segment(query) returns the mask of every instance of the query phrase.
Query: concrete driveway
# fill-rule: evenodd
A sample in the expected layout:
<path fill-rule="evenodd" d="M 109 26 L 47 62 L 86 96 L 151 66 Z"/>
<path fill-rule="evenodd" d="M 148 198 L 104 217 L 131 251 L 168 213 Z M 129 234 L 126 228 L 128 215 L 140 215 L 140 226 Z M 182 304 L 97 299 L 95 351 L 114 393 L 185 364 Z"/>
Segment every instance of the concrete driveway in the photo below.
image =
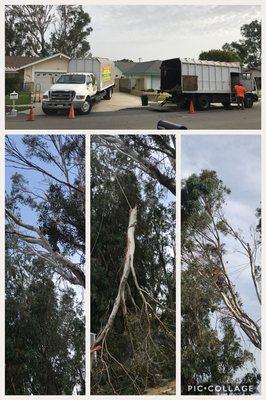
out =
<path fill-rule="evenodd" d="M 141 107 L 141 101 L 140 97 L 131 95 L 126 93 L 114 92 L 111 100 L 103 100 L 93 106 L 91 113 L 104 112 L 113 112 L 118 111 L 124 109 Z M 36 116 L 43 115 L 42 107 L 41 103 L 35 103 L 34 106 L 35 107 L 34 111 Z M 63 111 L 58 114 L 65 114 Z"/>
<path fill-rule="evenodd" d="M 132 108 L 136 108 L 141 107 L 141 101 L 140 97 L 125 93 L 118 92 L 114 92 L 111 100 L 103 100 L 93 106 L 91 113 L 100 112 L 113 112 L 125 109 Z"/>

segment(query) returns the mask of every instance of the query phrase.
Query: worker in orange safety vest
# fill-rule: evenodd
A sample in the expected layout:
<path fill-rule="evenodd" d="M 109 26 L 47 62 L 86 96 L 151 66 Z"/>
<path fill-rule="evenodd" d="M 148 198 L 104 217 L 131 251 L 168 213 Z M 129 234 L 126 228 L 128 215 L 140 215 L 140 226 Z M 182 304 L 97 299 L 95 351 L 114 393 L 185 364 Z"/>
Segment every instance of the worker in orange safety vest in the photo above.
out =
<path fill-rule="evenodd" d="M 247 90 L 246 89 L 241 83 L 237 83 L 234 87 L 234 89 L 236 94 L 238 109 L 240 109 L 244 110 L 244 98 Z"/>
<path fill-rule="evenodd" d="M 221 269 L 219 268 L 215 268 L 212 272 L 212 276 L 216 285 L 220 287 L 220 286 L 224 285 L 225 282 L 223 273 Z"/>

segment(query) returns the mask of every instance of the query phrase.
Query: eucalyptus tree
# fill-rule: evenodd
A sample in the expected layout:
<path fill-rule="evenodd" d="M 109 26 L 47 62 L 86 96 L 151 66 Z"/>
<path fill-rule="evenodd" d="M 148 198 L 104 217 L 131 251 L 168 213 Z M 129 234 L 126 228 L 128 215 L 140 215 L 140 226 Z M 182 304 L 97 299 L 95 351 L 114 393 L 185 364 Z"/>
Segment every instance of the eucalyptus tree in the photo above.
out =
<path fill-rule="evenodd" d="M 16 198 L 16 206 L 10 206 L 7 198 L 6 205 L 7 233 L 13 235 L 25 244 L 25 248 L 29 254 L 36 255 L 47 262 L 61 278 L 74 285 L 85 287 L 85 273 L 84 269 L 85 257 L 85 137 L 80 135 L 25 135 L 21 141 L 22 145 L 17 144 L 12 137 L 6 136 L 6 166 L 21 171 L 13 174 L 11 192 L 12 196 Z M 23 174 L 23 171 L 33 173 L 36 184 L 32 185 Z M 26 219 L 21 216 L 27 214 Z"/>
<path fill-rule="evenodd" d="M 147 386 L 152 386 L 165 377 L 175 377 L 175 220 L 175 207 L 173 202 L 165 201 L 168 189 L 164 188 L 151 176 L 138 167 L 128 155 L 113 146 L 112 137 L 106 141 L 101 135 L 92 137 L 91 154 L 91 281 L 92 288 L 91 299 L 91 326 L 97 337 L 90 350 L 98 349 L 98 361 L 92 370 L 92 394 L 142 394 Z M 142 147 L 142 135 L 138 137 L 123 137 L 123 141 L 128 141 L 132 144 L 139 139 Z M 152 160 L 155 164 L 157 154 L 153 149 Z"/>

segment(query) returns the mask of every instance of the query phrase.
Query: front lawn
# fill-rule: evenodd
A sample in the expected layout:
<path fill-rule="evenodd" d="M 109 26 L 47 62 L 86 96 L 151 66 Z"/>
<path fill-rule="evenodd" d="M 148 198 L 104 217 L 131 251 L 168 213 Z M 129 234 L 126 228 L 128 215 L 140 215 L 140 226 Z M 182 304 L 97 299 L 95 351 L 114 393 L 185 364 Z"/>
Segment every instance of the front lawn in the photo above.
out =
<path fill-rule="evenodd" d="M 18 95 L 18 99 L 15 103 L 16 105 L 15 108 L 19 111 L 30 109 L 31 98 L 31 94 L 28 92 L 19 92 Z M 5 104 L 8 111 L 12 108 L 12 100 L 11 100 L 9 95 L 6 95 L 5 98 Z M 27 105 L 24 107 L 16 107 L 18 105 Z"/>

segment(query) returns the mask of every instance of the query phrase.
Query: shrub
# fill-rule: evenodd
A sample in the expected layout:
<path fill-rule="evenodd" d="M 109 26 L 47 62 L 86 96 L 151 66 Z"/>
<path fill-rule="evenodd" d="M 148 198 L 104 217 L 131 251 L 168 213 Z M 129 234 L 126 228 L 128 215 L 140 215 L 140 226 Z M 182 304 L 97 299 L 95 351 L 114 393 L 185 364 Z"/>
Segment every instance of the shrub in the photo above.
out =
<path fill-rule="evenodd" d="M 18 75 L 14 75 L 14 77 L 6 77 L 5 80 L 5 94 L 9 94 L 14 91 L 19 92 L 22 88 L 23 84 L 23 80 L 22 76 Z"/>

